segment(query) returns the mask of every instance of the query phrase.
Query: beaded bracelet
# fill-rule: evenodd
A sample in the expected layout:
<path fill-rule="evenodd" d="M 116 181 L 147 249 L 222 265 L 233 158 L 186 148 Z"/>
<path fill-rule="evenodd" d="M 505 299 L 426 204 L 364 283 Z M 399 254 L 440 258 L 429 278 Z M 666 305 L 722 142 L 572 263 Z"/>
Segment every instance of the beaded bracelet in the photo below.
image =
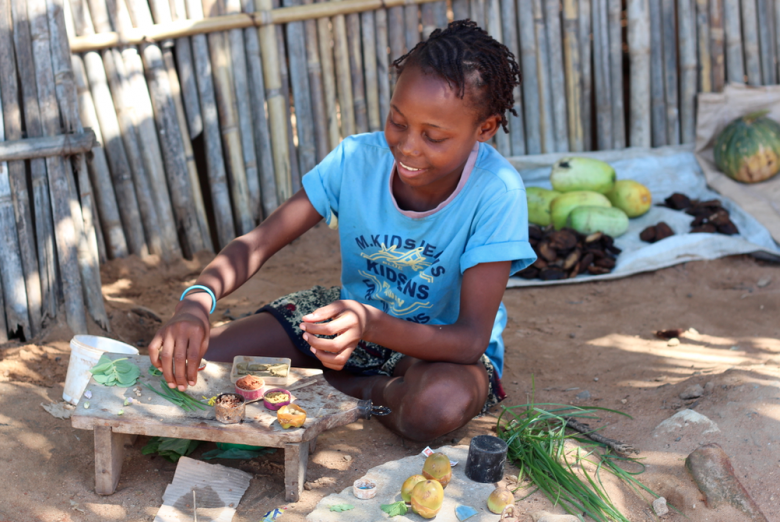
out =
<path fill-rule="evenodd" d="M 180 298 L 181 302 L 185 297 L 191 290 L 195 290 L 197 289 L 202 290 L 209 294 L 212 299 L 212 306 L 209 314 L 211 314 L 215 311 L 217 300 L 213 291 L 209 288 L 203 285 L 193 285 L 184 290 Z"/>

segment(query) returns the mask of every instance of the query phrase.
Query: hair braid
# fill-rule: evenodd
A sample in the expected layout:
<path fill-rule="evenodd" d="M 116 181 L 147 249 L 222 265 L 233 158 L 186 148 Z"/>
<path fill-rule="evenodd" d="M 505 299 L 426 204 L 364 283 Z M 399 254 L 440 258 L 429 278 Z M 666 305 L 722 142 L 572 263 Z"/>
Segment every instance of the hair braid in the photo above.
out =
<path fill-rule="evenodd" d="M 471 82 L 473 87 L 477 87 L 477 97 L 482 118 L 496 114 L 501 116 L 501 126 L 508 133 L 506 113 L 508 111 L 515 115 L 513 89 L 520 84 L 521 77 L 518 65 L 513 54 L 505 46 L 494 39 L 470 19 L 451 22 L 446 28 L 433 31 L 427 40 L 419 42 L 413 49 L 392 63 L 399 75 L 407 65 L 411 64 L 419 66 L 440 76 L 455 90 L 461 99 L 465 97 L 467 85 Z"/>

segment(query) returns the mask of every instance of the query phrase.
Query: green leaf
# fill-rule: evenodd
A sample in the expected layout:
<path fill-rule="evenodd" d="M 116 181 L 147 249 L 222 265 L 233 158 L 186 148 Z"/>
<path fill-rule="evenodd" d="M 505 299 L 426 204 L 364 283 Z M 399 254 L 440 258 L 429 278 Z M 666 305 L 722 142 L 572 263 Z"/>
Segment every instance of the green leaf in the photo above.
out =
<path fill-rule="evenodd" d="M 408 509 L 404 501 L 400 501 L 395 503 L 389 504 L 384 504 L 380 506 L 381 510 L 388 514 L 391 517 L 402 515 L 404 515 L 407 513 Z"/>
<path fill-rule="evenodd" d="M 348 511 L 354 509 L 354 505 L 343 503 L 345 504 L 339 504 L 331 505 L 330 507 L 330 511 L 335 512 L 341 512 Z"/>

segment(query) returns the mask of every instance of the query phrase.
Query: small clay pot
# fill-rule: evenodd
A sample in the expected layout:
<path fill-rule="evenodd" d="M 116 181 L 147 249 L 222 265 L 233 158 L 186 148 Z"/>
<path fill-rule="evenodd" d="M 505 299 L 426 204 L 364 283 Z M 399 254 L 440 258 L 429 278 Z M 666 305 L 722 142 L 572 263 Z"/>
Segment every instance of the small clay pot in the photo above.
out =
<path fill-rule="evenodd" d="M 376 494 L 377 490 L 376 483 L 371 480 L 363 478 L 356 480 L 353 484 L 353 495 L 357 498 L 364 500 L 373 498 Z"/>
<path fill-rule="evenodd" d="M 266 391 L 263 395 L 264 402 L 264 406 L 269 410 L 276 411 L 283 406 L 290 404 L 291 400 L 291 396 L 290 392 L 284 389 L 280 388 L 273 388 Z M 268 400 L 268 396 L 274 393 L 283 393 L 287 395 L 287 399 L 283 401 L 279 402 L 272 402 Z"/>
<path fill-rule="evenodd" d="M 245 399 L 241 395 L 233 393 L 223 393 L 217 396 L 214 404 L 216 419 L 225 424 L 230 424 L 239 423 L 243 421 L 245 417 Z M 228 398 L 235 398 L 234 404 L 224 404 L 223 401 Z"/>

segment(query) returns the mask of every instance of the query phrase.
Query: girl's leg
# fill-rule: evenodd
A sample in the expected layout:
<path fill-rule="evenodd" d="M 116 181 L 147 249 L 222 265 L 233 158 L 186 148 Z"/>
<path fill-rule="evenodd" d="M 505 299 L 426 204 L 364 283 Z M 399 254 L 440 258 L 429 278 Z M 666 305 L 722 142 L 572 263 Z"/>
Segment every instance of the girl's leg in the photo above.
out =
<path fill-rule="evenodd" d="M 313 356 L 307 356 L 295 347 L 283 327 L 271 313 L 261 312 L 232 322 L 226 325 L 212 329 L 210 335 L 209 346 L 205 357 L 216 362 L 232 362 L 234 357 L 240 355 L 290 358 L 292 367 L 322 368 L 320 361 Z"/>

